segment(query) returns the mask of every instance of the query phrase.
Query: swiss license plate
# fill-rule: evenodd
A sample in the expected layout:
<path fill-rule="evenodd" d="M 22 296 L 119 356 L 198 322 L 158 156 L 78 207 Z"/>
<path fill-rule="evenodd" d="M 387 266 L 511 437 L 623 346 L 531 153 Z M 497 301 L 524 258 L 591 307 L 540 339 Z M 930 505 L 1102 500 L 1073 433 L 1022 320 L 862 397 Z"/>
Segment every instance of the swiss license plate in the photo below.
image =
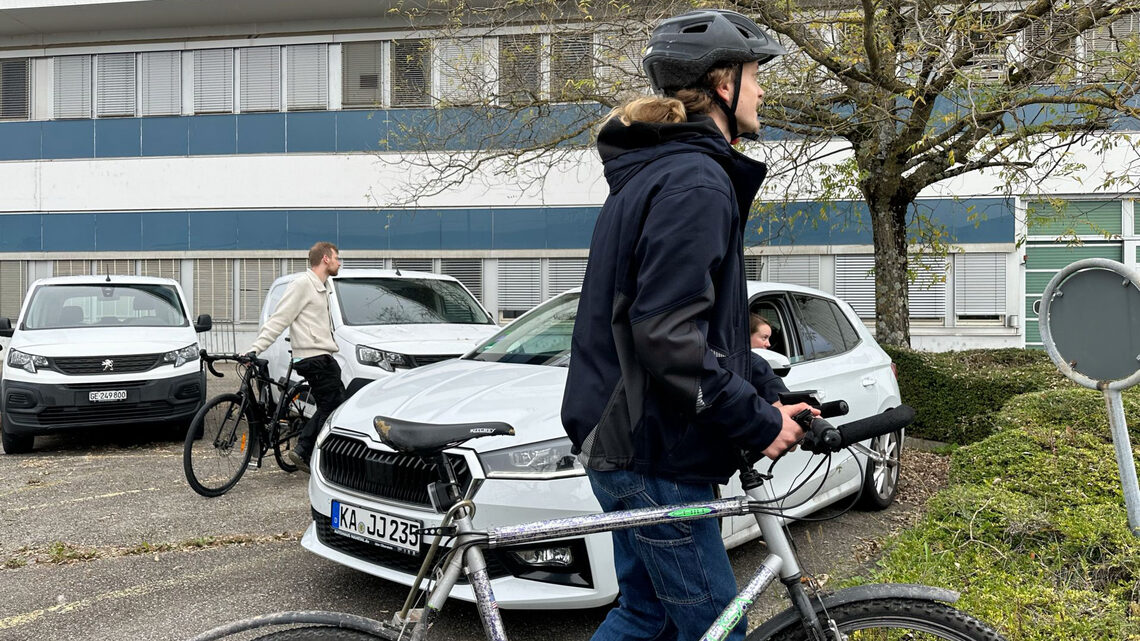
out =
<path fill-rule="evenodd" d="M 389 549 L 411 554 L 420 554 L 420 531 L 423 522 L 416 520 L 411 520 L 380 512 L 376 512 L 337 501 L 332 501 L 332 527 L 333 531 L 346 536 L 376 544 Z"/>
<path fill-rule="evenodd" d="M 103 391 L 89 391 L 88 401 L 92 402 L 96 402 L 119 401 L 128 399 L 126 390 L 105 390 Z"/>

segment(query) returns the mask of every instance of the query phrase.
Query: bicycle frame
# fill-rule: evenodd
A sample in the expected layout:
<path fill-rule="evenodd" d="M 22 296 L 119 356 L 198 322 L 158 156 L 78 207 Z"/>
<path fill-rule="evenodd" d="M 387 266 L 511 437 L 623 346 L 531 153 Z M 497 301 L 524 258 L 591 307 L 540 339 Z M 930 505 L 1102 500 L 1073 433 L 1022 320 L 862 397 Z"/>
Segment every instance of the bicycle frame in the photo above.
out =
<path fill-rule="evenodd" d="M 260 468 L 265 455 L 273 445 L 272 440 L 273 428 L 269 424 L 275 414 L 280 403 L 286 402 L 294 364 L 290 357 L 287 367 L 283 384 L 270 378 L 267 369 L 264 376 L 259 370 L 260 365 L 251 362 L 243 373 L 239 389 L 243 399 L 239 411 L 239 415 L 249 409 L 258 414 L 259 424 L 258 428 L 259 444 L 256 459 L 252 464 Z M 275 387 L 280 393 L 280 399 L 275 401 L 273 392 Z"/>
<path fill-rule="evenodd" d="M 742 476 L 746 496 L 625 511 L 618 511 L 527 523 L 481 531 L 475 529 L 472 522 L 474 506 L 471 500 L 476 484 L 470 488 L 466 497 L 451 507 L 444 520 L 445 525 L 451 516 L 458 536 L 453 549 L 463 552 L 451 555 L 441 577 L 428 595 L 426 605 L 412 632 L 412 641 L 422 640 L 437 619 L 462 570 L 466 570 L 488 641 L 508 641 L 507 636 L 489 578 L 482 550 L 617 530 L 665 523 L 752 514 L 756 517 L 765 541 L 771 552 L 745 587 L 726 607 L 706 632 L 700 641 L 721 641 L 726 638 L 761 593 L 779 576 L 804 621 L 823 638 L 823 629 L 800 581 L 801 570 L 790 542 L 777 516 L 756 511 L 751 502 L 771 502 L 773 496 L 760 475 L 753 471 Z M 418 589 L 418 580 L 412 587 L 405 608 L 397 615 L 396 626 L 407 620 L 409 609 Z M 425 557 L 420 577 L 425 576 L 436 548 L 435 543 Z"/>

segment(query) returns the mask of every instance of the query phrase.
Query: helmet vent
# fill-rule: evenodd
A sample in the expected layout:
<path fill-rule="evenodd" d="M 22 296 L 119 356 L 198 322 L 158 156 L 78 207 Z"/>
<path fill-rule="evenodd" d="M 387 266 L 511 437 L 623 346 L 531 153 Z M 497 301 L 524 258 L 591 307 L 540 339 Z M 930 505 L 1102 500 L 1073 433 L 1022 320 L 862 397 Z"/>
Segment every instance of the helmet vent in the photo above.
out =
<path fill-rule="evenodd" d="M 684 33 L 703 33 L 707 31 L 709 25 L 706 23 L 685 27 L 682 31 Z"/>

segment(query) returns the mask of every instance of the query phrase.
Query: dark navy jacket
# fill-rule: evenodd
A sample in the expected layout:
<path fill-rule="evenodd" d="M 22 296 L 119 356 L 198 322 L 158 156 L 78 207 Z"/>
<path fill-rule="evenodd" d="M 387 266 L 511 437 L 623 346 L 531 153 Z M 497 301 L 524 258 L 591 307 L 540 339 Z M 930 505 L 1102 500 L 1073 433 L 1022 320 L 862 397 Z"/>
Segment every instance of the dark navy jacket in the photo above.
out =
<path fill-rule="evenodd" d="M 628 127 L 615 118 L 602 128 L 597 141 L 611 191 L 597 219 L 573 333 L 572 352 L 562 410 L 563 424 L 584 464 L 596 470 L 628 469 L 687 482 L 724 482 L 735 472 L 742 448 L 758 455 L 779 433 L 783 416 L 769 404 L 784 387 L 764 361 L 749 350 L 747 296 L 743 262 L 743 233 L 748 211 L 766 172 L 765 166 L 733 150 L 710 118 L 702 117 L 683 124 L 634 123 Z"/>

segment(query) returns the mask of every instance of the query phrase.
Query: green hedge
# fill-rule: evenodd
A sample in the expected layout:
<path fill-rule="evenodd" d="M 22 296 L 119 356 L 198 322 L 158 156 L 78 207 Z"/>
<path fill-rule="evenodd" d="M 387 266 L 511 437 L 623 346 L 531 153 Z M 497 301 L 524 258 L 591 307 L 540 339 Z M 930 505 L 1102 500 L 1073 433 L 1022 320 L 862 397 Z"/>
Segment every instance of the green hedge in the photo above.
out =
<path fill-rule="evenodd" d="M 917 419 L 907 433 L 918 437 L 960 444 L 972 443 L 993 433 L 993 415 L 1012 397 L 1029 392 L 1071 386 L 1044 352 L 1016 348 L 935 353 L 884 346 L 897 366 L 902 401 L 916 409 Z"/>
<path fill-rule="evenodd" d="M 923 522 L 891 541 L 871 581 L 917 582 L 962 591 L 960 608 L 998 627 L 1010 641 L 1052 641 L 1059 638 L 1098 641 L 1140 640 L 1140 541 L 1130 533 L 1102 394 L 1074 387 L 1017 396 L 994 415 L 994 435 L 959 449 L 952 455 L 950 487 L 932 500 Z M 1140 439 L 1140 389 L 1125 393 L 1125 408 L 1134 446 Z"/>

